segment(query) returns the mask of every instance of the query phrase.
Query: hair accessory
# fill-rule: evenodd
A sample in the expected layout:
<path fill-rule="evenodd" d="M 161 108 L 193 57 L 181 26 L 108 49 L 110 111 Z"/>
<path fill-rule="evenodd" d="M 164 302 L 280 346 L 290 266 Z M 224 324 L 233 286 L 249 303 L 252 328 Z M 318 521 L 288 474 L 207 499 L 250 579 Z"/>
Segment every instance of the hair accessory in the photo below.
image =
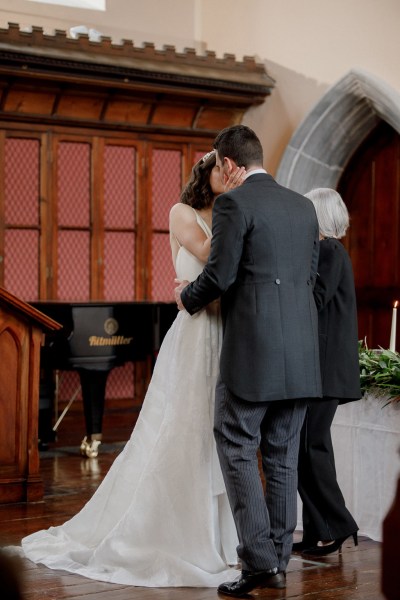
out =
<path fill-rule="evenodd" d="M 209 158 L 214 155 L 215 155 L 216 151 L 214 148 L 213 150 L 205 154 L 200 160 L 203 163 Z"/>

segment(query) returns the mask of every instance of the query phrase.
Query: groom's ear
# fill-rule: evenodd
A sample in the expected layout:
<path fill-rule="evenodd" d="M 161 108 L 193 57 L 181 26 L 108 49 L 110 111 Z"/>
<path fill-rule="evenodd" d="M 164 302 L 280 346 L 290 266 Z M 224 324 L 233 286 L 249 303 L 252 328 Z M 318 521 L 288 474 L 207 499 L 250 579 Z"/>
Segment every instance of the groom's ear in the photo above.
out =
<path fill-rule="evenodd" d="M 224 157 L 224 166 L 226 166 L 226 170 L 228 175 L 228 177 L 231 173 L 236 167 L 236 166 L 235 162 L 231 159 L 227 157 Z"/>

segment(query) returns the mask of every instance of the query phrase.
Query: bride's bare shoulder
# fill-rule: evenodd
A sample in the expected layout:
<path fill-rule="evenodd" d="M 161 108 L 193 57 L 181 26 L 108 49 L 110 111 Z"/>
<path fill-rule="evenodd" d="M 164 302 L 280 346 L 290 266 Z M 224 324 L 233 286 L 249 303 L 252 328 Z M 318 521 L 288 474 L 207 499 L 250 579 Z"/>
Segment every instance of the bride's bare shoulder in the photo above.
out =
<path fill-rule="evenodd" d="M 193 215 L 194 217 L 194 211 L 192 207 L 187 204 L 185 204 L 180 202 L 173 205 L 170 210 L 170 214 L 182 214 Z"/>
<path fill-rule="evenodd" d="M 171 207 L 170 211 L 170 215 L 169 215 L 171 223 L 175 222 L 179 222 L 183 221 L 187 223 L 191 221 L 196 221 L 196 216 L 193 208 L 186 204 L 181 203 L 177 203 Z"/>

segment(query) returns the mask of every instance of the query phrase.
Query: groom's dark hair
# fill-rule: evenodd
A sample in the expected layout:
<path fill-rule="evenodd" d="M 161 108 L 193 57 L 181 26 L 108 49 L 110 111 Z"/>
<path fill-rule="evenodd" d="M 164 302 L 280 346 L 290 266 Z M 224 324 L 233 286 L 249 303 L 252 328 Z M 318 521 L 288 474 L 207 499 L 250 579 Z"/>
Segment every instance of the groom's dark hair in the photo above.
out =
<path fill-rule="evenodd" d="M 251 166 L 263 166 L 263 151 L 261 143 L 254 131 L 248 127 L 243 125 L 236 125 L 222 130 L 215 139 L 213 146 L 216 150 L 221 160 L 226 157 L 234 161 L 239 166 L 243 166 L 247 168 Z"/>

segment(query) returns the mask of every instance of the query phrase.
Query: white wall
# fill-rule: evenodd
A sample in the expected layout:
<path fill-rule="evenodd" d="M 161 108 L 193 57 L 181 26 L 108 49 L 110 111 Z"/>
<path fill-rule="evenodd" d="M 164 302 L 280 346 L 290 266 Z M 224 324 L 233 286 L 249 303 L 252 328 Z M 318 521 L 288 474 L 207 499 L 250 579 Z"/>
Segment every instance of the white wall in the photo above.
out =
<path fill-rule="evenodd" d="M 379 77 L 400 92 L 400 70 L 398 65 L 400 54 L 400 0 L 250 0 L 201 0 L 203 10 L 202 19 L 203 34 L 208 46 L 220 54 L 229 49 L 239 58 L 245 55 L 255 55 L 259 62 L 264 62 L 270 75 L 276 79 L 276 88 L 264 107 L 255 109 L 246 115 L 244 122 L 256 129 L 263 143 L 265 154 L 265 166 L 274 174 L 288 140 L 295 129 L 329 86 L 335 83 L 352 68 L 360 67 Z"/>
<path fill-rule="evenodd" d="M 0 27 L 6 28 L 8 22 L 18 23 L 22 27 L 34 25 L 43 27 L 46 33 L 52 33 L 54 29 L 69 30 L 71 26 L 84 25 L 113 38 L 116 43 L 123 38 L 133 40 L 136 46 L 140 46 L 145 42 L 153 42 L 159 49 L 165 44 L 175 45 L 179 52 L 185 47 L 194 47 L 195 39 L 195 10 L 196 6 L 194 0 L 106 0 L 107 11 L 85 10 L 32 2 L 28 0 L 0 0 Z"/>
<path fill-rule="evenodd" d="M 400 53 L 400 0 L 107 0 L 107 12 L 52 7 L 23 0 L 0 0 L 0 27 L 7 27 L 7 21 L 16 22 L 23 26 L 38 25 L 51 32 L 54 28 L 68 30 L 71 26 L 82 24 L 111 36 L 117 43 L 120 38 L 132 39 L 137 47 L 146 41 L 161 47 L 165 44 L 174 45 L 179 52 L 186 47 L 193 47 L 200 53 L 203 49 L 214 50 L 220 58 L 225 53 L 234 54 L 239 61 L 245 56 L 255 56 L 258 61 L 265 64 L 268 72 L 276 81 L 276 87 L 263 106 L 251 109 L 243 121 L 256 130 L 262 141 L 265 153 L 265 165 L 274 175 L 286 145 L 293 132 L 322 94 L 352 68 L 360 67 L 379 77 L 400 93 L 400 71 L 398 64 Z"/>
<path fill-rule="evenodd" d="M 203 31 L 209 46 L 221 53 L 231 46 L 233 52 L 240 56 L 244 54 L 255 54 L 262 60 L 267 59 L 320 82 L 331 84 L 337 80 L 351 67 L 362 67 L 379 74 L 392 85 L 400 85 L 400 71 L 397 66 L 400 47 L 400 0 L 217 0 L 201 0 L 203 11 Z"/>

